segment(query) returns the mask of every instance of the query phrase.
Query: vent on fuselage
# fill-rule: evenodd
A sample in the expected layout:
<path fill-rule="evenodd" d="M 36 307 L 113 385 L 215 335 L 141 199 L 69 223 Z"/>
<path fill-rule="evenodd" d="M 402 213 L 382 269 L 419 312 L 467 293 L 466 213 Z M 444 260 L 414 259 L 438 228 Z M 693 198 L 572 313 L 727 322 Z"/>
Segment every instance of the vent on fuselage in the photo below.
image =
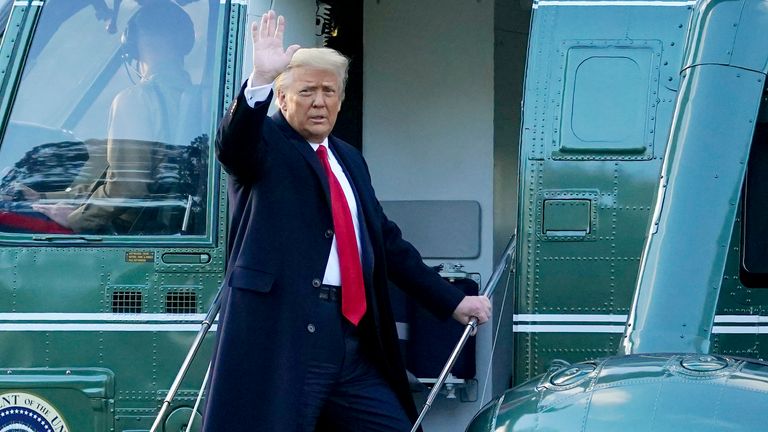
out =
<path fill-rule="evenodd" d="M 165 312 L 169 314 L 192 314 L 197 313 L 197 296 L 195 292 L 181 291 L 176 291 L 174 292 L 170 292 L 166 294 L 166 303 Z"/>
<path fill-rule="evenodd" d="M 118 313 L 137 314 L 142 313 L 143 297 L 143 293 L 140 291 L 116 291 L 112 293 L 112 313 Z"/>

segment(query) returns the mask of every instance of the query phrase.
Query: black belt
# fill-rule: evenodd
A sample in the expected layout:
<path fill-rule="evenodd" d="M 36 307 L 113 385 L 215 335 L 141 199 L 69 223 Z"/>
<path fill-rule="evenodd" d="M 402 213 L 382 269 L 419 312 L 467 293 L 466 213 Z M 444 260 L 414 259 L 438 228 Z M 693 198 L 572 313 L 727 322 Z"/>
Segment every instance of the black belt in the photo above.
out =
<path fill-rule="evenodd" d="M 341 286 L 336 286 L 323 284 L 319 287 L 318 291 L 319 291 L 318 297 L 322 300 L 333 302 L 340 302 L 341 298 Z"/>

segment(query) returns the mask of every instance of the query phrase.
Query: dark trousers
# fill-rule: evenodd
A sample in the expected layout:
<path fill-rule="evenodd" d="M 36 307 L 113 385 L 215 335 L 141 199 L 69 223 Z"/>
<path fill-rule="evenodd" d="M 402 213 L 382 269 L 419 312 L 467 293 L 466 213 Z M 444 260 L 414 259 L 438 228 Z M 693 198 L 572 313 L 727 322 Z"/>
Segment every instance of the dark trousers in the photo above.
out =
<path fill-rule="evenodd" d="M 300 410 L 302 432 L 409 432 L 412 426 L 394 393 L 377 369 L 361 350 L 356 329 L 341 314 L 338 295 L 318 295 L 318 312 L 313 341 L 309 348 L 309 357 Z"/>

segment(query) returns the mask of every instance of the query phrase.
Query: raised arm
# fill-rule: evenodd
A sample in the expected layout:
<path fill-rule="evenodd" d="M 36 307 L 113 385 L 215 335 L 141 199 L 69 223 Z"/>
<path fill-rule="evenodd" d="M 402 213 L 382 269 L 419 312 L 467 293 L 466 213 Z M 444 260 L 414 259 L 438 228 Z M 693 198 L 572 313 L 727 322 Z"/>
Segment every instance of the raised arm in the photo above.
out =
<path fill-rule="evenodd" d="M 285 28 L 285 20 L 283 16 L 276 17 L 275 11 L 270 10 L 261 17 L 260 23 L 252 22 L 251 27 L 251 33 L 253 45 L 253 69 L 249 79 L 250 86 L 257 86 L 271 84 L 279 74 L 286 69 L 295 52 L 299 49 L 299 45 L 291 45 L 287 49 L 283 49 L 283 39 Z"/>
<path fill-rule="evenodd" d="M 263 145 L 262 138 L 262 127 L 268 111 L 270 99 L 258 102 L 250 107 L 242 91 L 227 111 L 220 125 L 216 142 L 217 157 L 225 170 L 241 182 L 248 182 L 256 179 L 262 158 Z M 291 45 L 287 49 L 283 49 L 283 39 L 286 22 L 282 16 L 276 16 L 275 12 L 270 10 L 262 16 L 260 22 L 254 21 L 251 26 L 251 33 L 253 45 L 253 68 L 248 80 L 242 89 L 272 84 L 277 76 L 286 69 L 295 52 L 299 49 L 299 45 Z"/>

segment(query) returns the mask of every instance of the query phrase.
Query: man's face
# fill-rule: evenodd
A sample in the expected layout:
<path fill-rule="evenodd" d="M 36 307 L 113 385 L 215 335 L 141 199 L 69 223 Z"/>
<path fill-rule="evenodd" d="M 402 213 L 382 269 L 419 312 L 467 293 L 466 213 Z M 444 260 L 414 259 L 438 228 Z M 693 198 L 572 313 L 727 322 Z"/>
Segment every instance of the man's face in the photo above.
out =
<path fill-rule="evenodd" d="M 282 113 L 290 125 L 306 140 L 313 143 L 320 143 L 331 133 L 341 106 L 341 97 L 338 79 L 334 71 L 312 68 L 300 67 L 292 70 L 290 80 L 278 95 L 278 102 Z"/>

